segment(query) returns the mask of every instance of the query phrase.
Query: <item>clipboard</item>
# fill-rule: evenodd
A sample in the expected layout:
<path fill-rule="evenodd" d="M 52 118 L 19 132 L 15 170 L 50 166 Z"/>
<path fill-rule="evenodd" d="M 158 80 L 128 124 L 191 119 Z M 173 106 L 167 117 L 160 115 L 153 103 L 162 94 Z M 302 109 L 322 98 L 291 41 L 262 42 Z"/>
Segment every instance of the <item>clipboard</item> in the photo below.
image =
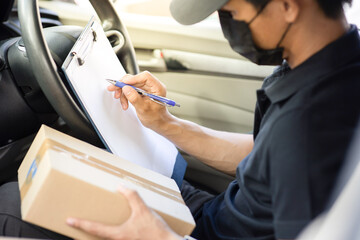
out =
<path fill-rule="evenodd" d="M 73 47 L 63 64 L 62 69 L 73 91 L 80 103 L 82 108 L 107 149 L 114 154 L 122 158 L 169 177 L 174 176 L 174 165 L 178 172 L 179 165 L 181 165 L 180 172 L 176 173 L 177 179 L 175 179 L 179 186 L 186 168 L 186 164 L 175 146 L 165 138 L 151 130 L 143 126 L 137 116 L 134 108 L 130 103 L 127 111 L 123 111 L 119 100 L 113 98 L 113 94 L 107 91 L 108 82 L 104 80 L 108 78 L 115 79 L 121 79 L 126 73 L 113 50 L 100 24 L 92 17 Z"/>

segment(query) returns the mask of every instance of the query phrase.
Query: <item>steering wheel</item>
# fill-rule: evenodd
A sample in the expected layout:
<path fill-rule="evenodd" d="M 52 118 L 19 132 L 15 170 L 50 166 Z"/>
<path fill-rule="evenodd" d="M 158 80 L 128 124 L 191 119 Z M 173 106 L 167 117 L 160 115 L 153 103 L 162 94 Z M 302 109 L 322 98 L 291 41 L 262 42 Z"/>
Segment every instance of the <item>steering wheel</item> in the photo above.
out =
<path fill-rule="evenodd" d="M 72 98 L 58 73 L 58 69 L 51 55 L 47 44 L 44 37 L 39 11 L 38 0 L 18 0 L 18 11 L 22 34 L 23 41 L 26 49 L 27 55 L 35 77 L 41 89 L 46 97 L 57 113 L 75 133 L 79 137 L 90 142 L 98 142 L 99 138 L 87 117 Z M 139 71 L 136 61 L 134 48 L 130 40 L 130 38 L 126 29 L 110 0 L 90 0 L 90 1 L 101 21 L 104 28 L 105 33 L 115 35 L 121 40 L 121 44 L 114 48 L 119 59 L 127 72 L 131 74 L 137 74 Z"/>

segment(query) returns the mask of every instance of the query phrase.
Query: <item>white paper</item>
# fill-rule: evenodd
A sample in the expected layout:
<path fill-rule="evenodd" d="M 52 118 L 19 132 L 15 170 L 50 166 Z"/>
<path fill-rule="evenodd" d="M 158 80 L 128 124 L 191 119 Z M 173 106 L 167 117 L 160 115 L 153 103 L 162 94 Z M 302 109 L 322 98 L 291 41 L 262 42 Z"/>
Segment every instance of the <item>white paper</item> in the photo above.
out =
<path fill-rule="evenodd" d="M 95 21 L 92 27 L 95 31 L 97 36 L 97 41 L 91 42 L 93 38 L 92 32 L 78 39 L 71 52 L 79 52 L 79 57 L 84 57 L 84 64 L 80 66 L 75 59 L 71 60 L 69 66 L 65 60 L 63 67 L 69 81 L 95 127 L 102 138 L 113 153 L 118 156 L 169 177 L 172 175 L 175 162 L 178 152 L 175 146 L 168 140 L 149 129 L 143 126 L 137 117 L 134 107 L 130 104 L 128 111 L 123 111 L 119 100 L 113 98 L 113 94 L 106 90 L 109 84 L 105 79 L 119 79 L 126 74 L 122 66 L 114 52 L 99 23 Z M 71 58 L 70 53 L 69 55 L 67 61 Z"/>

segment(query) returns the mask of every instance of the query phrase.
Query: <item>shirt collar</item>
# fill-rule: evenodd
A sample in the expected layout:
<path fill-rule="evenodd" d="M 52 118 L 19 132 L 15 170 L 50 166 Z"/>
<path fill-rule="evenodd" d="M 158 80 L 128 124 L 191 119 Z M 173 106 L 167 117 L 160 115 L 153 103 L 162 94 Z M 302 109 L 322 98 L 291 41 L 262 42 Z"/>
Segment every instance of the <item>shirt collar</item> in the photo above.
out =
<path fill-rule="evenodd" d="M 265 87 L 265 93 L 273 104 L 286 99 L 304 87 L 313 83 L 318 79 L 319 79 L 342 66 L 347 64 L 356 57 L 360 55 L 360 39 L 357 27 L 355 25 L 351 25 L 350 30 L 344 35 L 337 40 L 331 43 L 317 53 L 312 56 L 303 63 L 290 71 L 281 79 L 277 81 L 273 81 L 272 83 Z"/>

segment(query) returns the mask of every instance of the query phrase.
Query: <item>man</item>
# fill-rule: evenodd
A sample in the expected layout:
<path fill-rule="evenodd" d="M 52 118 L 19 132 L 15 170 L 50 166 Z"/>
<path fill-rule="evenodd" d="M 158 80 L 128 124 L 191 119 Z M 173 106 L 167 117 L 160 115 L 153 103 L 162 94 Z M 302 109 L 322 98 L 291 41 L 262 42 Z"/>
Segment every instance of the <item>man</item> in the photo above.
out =
<path fill-rule="evenodd" d="M 352 1 L 303 0 L 173 0 L 171 7 L 173 15 L 181 24 L 194 24 L 218 9 L 223 32 L 234 50 L 256 63 L 274 65 L 286 60 L 264 83 L 264 87 L 257 92 L 258 100 L 255 119 L 254 140 L 246 135 L 214 131 L 174 117 L 164 108 L 140 96 L 130 87 L 119 89 L 110 87 L 126 110 L 129 102 L 133 104 L 142 123 L 170 140 L 183 150 L 209 165 L 227 173 L 236 174 L 236 179 L 223 194 L 215 197 L 198 197 L 202 201 L 193 206 L 193 201 L 189 204 L 197 224 L 192 236 L 201 239 L 294 239 L 307 223 L 324 210 L 358 120 L 360 109 L 360 98 L 357 92 L 360 88 L 360 41 L 358 31 L 355 26 L 348 26 L 341 4 Z M 113 227 L 70 218 L 68 224 L 110 239 L 175 239 L 180 237 L 171 232 L 159 218 L 145 207 L 140 198 L 133 191 L 122 189 L 122 193 L 132 202 L 133 214 L 125 225 Z M 165 88 L 150 73 L 143 73 L 136 76 L 125 76 L 123 81 L 152 93 L 165 96 Z M 197 198 L 198 192 L 189 193 L 187 185 L 184 200 Z M 143 222 L 144 215 L 149 221 Z"/>
<path fill-rule="evenodd" d="M 173 116 L 163 107 L 138 94 L 130 87 L 119 88 L 109 87 L 121 101 L 124 111 L 128 106 L 128 101 L 133 104 L 142 123 L 167 138 L 183 150 L 209 165 L 229 174 L 236 174 L 236 179 L 223 194 L 215 196 L 194 189 L 186 183 L 183 187 L 182 193 L 194 216 L 197 225 L 192 235 L 199 239 L 294 239 L 307 223 L 323 211 L 345 156 L 347 148 L 354 132 L 360 113 L 360 80 L 360 39 L 356 26 L 349 26 L 343 13 L 342 4 L 350 0 L 173 0 L 171 7 L 175 19 L 184 24 L 192 24 L 201 20 L 218 10 L 223 32 L 234 50 L 258 64 L 281 65 L 272 75 L 265 80 L 262 89 L 257 91 L 257 103 L 253 136 L 211 130 Z M 131 203 L 132 213 L 127 222 L 120 226 L 110 226 L 69 217 L 67 224 L 107 239 L 181 239 L 157 215 L 147 208 L 136 192 L 120 186 L 119 190 Z M 145 72 L 135 76 L 127 76 L 121 80 L 154 94 L 166 96 L 165 87 L 150 73 Z"/>

